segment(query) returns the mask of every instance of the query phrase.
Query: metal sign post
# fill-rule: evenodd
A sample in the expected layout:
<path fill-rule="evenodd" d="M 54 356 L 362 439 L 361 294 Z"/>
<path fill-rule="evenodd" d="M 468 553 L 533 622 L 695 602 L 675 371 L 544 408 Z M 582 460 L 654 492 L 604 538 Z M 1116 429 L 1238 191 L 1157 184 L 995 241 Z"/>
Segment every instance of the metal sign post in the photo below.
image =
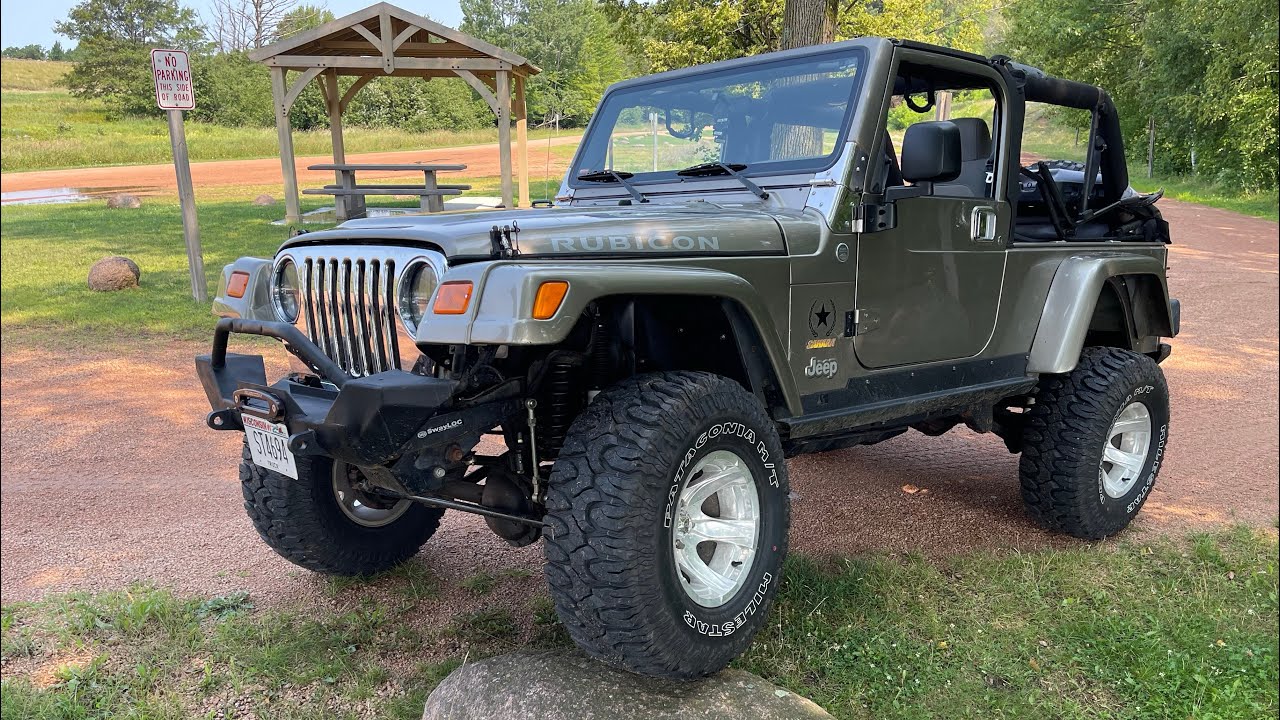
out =
<path fill-rule="evenodd" d="M 200 302 L 207 301 L 207 291 L 184 124 L 182 111 L 194 109 L 194 91 L 187 52 L 181 50 L 152 49 L 151 58 L 157 105 L 167 113 L 180 202 L 193 297 Z"/>

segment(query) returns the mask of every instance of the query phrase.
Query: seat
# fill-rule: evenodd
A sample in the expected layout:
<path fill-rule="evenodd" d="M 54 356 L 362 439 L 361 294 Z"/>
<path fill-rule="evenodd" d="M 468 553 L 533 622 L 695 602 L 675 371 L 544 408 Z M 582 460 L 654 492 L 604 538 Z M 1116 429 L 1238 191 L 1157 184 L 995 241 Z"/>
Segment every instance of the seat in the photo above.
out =
<path fill-rule="evenodd" d="M 961 185 L 967 187 L 975 198 L 989 196 L 987 176 L 991 165 L 993 145 L 990 131 L 985 121 L 980 118 L 956 118 L 951 121 L 960 130 L 961 140 L 961 174 L 947 185 Z"/>

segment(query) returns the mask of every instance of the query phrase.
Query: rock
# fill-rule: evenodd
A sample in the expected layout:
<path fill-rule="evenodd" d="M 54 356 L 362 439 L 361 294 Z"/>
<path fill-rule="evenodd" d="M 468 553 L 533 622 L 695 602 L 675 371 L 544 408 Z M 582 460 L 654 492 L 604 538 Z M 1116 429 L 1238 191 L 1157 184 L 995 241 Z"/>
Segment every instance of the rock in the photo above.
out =
<path fill-rule="evenodd" d="M 751 718 L 761 720 L 828 720 L 831 716 L 810 700 L 778 687 L 754 674 L 730 669 L 702 681 L 688 682 L 657 680 L 610 668 L 575 651 L 519 651 L 515 653 L 468 663 L 454 671 L 432 692 L 426 703 L 423 720 L 522 720 L 529 717 L 546 720 L 707 720 Z"/>
<path fill-rule="evenodd" d="M 97 261 L 90 269 L 88 276 L 88 288 L 97 291 L 115 291 L 139 286 L 140 268 L 133 260 L 120 256 L 111 256 Z"/>
<path fill-rule="evenodd" d="M 107 207 L 115 209 L 134 209 L 142 207 L 140 198 L 135 195 L 124 193 L 108 196 L 107 203 Z"/>
<path fill-rule="evenodd" d="M 254 198 L 252 204 L 256 206 L 268 206 L 275 205 L 277 201 L 270 195 L 266 194 L 261 194 Z"/>

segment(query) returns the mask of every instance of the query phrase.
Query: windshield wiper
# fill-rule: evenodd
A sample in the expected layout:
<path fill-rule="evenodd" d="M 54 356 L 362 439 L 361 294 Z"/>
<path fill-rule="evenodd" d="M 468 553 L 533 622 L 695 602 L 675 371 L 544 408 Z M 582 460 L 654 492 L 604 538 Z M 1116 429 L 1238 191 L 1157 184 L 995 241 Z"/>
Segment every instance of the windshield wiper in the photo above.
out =
<path fill-rule="evenodd" d="M 612 170 L 601 170 L 578 175 L 577 180 L 592 182 L 616 182 L 624 187 L 637 203 L 647 203 L 648 199 L 632 184 L 627 180 L 635 175 L 629 172 L 620 172 Z"/>
<path fill-rule="evenodd" d="M 675 175 L 687 177 L 703 177 L 725 175 L 732 176 L 751 192 L 762 199 L 768 199 L 769 193 L 738 172 L 746 169 L 747 165 L 738 163 L 730 164 L 715 162 L 709 162 L 696 165 L 677 171 Z"/>

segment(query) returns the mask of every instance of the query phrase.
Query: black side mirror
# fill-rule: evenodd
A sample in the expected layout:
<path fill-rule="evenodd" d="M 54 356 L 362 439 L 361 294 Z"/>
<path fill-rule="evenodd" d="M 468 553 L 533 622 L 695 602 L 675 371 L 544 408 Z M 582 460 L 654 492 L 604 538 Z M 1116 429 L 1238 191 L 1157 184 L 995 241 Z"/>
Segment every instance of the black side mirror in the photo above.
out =
<path fill-rule="evenodd" d="M 961 133 L 956 125 L 948 121 L 929 121 L 914 124 L 908 127 L 904 137 L 901 155 L 901 172 L 904 180 L 918 184 L 923 183 L 948 182 L 957 178 L 961 172 Z"/>

